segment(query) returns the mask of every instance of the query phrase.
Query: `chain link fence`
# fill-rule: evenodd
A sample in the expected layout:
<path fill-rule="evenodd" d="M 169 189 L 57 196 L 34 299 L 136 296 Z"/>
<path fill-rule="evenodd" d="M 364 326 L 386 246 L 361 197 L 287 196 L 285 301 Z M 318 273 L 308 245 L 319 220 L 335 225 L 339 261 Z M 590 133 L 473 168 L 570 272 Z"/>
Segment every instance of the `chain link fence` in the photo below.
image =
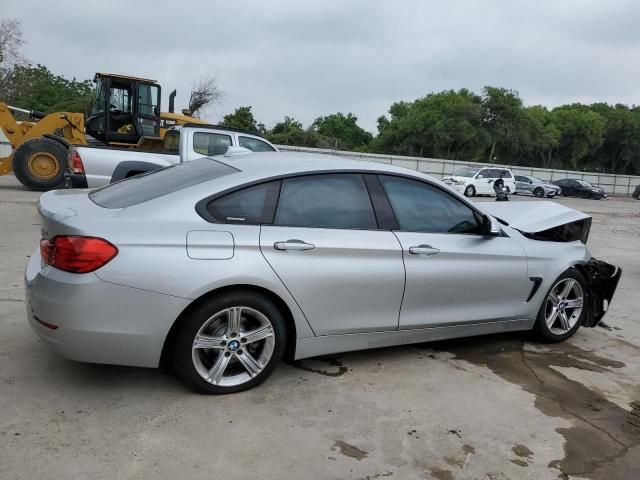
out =
<path fill-rule="evenodd" d="M 330 154 L 360 160 L 373 161 L 390 164 L 419 171 L 441 179 L 454 173 L 457 169 L 467 166 L 481 167 L 489 165 L 484 163 L 416 157 L 341 151 L 325 149 L 279 145 L 278 148 L 283 151 L 293 151 L 313 153 Z M 631 196 L 636 186 L 640 184 L 640 176 L 619 175 L 593 172 L 582 172 L 567 170 L 548 169 L 518 166 L 506 166 L 516 175 L 531 175 L 546 181 L 552 181 L 567 178 L 581 179 L 604 189 L 608 195 L 624 195 Z"/>

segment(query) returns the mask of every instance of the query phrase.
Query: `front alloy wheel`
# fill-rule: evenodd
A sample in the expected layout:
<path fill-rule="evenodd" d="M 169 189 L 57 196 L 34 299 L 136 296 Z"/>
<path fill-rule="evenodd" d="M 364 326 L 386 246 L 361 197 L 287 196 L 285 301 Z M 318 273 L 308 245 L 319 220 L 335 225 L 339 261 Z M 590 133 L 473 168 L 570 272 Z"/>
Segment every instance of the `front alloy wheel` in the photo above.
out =
<path fill-rule="evenodd" d="M 237 291 L 229 293 L 202 303 L 185 318 L 178 333 L 173 350 L 174 369 L 181 380 L 199 393 L 220 394 L 237 392 L 251 388 L 261 383 L 268 377 L 283 354 L 286 341 L 286 325 L 280 310 L 267 298 L 257 293 Z"/>
<path fill-rule="evenodd" d="M 543 303 L 537 319 L 536 328 L 539 334 L 547 341 L 562 341 L 572 336 L 581 325 L 584 312 L 585 300 L 585 283 L 581 274 L 572 268 L 557 279 Z"/>

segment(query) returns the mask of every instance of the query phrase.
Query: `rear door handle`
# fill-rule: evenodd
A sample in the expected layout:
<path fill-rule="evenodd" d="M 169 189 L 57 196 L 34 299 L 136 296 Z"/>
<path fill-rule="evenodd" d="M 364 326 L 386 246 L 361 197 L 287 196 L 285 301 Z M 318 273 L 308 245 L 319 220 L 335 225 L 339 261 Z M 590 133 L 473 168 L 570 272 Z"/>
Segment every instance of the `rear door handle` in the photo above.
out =
<path fill-rule="evenodd" d="M 301 240 L 295 239 L 288 239 L 290 240 L 275 242 L 273 247 L 277 250 L 288 250 L 301 251 L 310 250 L 316 247 L 315 245 L 307 243 Z"/>
<path fill-rule="evenodd" d="M 429 245 L 422 244 L 418 246 L 413 246 L 409 248 L 409 253 L 416 255 L 431 256 L 440 253 L 440 250 Z"/>

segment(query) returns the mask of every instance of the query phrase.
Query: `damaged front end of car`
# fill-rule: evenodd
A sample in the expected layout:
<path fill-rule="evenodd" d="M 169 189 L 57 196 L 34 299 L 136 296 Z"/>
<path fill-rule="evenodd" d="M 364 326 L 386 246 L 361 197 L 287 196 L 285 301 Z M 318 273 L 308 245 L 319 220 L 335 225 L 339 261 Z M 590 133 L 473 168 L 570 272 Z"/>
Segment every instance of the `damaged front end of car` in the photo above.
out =
<path fill-rule="evenodd" d="M 622 269 L 615 265 L 599 260 L 592 258 L 588 263 L 580 266 L 580 270 L 584 275 L 588 284 L 588 297 L 589 307 L 583 320 L 583 325 L 587 327 L 594 327 L 601 321 L 609 307 L 614 294 L 622 274 Z"/>
<path fill-rule="evenodd" d="M 500 219 L 529 239 L 546 242 L 572 242 L 579 241 L 586 245 L 588 238 L 592 221 L 591 217 L 583 213 L 552 202 L 538 202 L 534 205 L 528 202 L 519 202 L 510 204 L 487 204 L 486 208 L 491 214 Z M 604 261 L 592 258 L 586 263 L 575 266 L 584 276 L 588 285 L 587 296 L 584 300 L 589 304 L 582 324 L 587 327 L 595 327 L 603 318 L 610 304 L 622 274 L 622 268 Z"/>

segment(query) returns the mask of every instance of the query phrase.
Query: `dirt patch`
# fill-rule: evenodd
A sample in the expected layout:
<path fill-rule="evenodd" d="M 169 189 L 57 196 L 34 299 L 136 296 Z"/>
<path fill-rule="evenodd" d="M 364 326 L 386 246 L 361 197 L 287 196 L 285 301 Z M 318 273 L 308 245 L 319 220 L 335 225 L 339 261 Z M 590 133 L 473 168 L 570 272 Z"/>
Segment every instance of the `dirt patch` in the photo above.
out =
<path fill-rule="evenodd" d="M 438 480 L 452 480 L 454 479 L 453 474 L 451 470 L 439 468 L 440 467 L 430 467 L 429 470 L 432 476 Z"/>
<path fill-rule="evenodd" d="M 334 444 L 331 448 L 332 451 L 338 450 L 340 454 L 348 457 L 353 458 L 359 461 L 365 458 L 367 458 L 369 453 L 357 447 L 346 442 L 340 440 L 336 440 Z"/>
<path fill-rule="evenodd" d="M 512 450 L 516 455 L 521 457 L 530 458 L 533 456 L 533 452 L 527 447 L 523 445 L 518 444 L 512 448 Z"/>
<path fill-rule="evenodd" d="M 335 358 L 318 358 L 310 360 L 298 361 L 292 363 L 293 367 L 306 371 L 311 372 L 330 377 L 338 377 L 343 375 L 347 372 L 348 368 Z M 315 363 L 325 363 L 332 367 L 337 367 L 337 370 L 326 370 L 311 367 Z"/>
<path fill-rule="evenodd" d="M 464 459 L 459 459 L 454 457 L 446 456 L 442 457 L 446 463 L 451 466 L 460 468 L 464 467 L 465 463 Z"/>
<path fill-rule="evenodd" d="M 522 467 L 528 467 L 528 463 L 525 461 L 518 459 L 512 459 L 511 462 L 512 463 Z"/>
<path fill-rule="evenodd" d="M 594 480 L 616 478 L 635 478 L 640 467 L 640 458 L 629 458 L 630 450 L 640 444 L 640 428 L 634 424 L 636 418 L 640 418 L 610 401 L 600 393 L 568 378 L 553 367 L 570 367 L 592 372 L 608 372 L 623 367 L 624 363 L 602 357 L 593 352 L 584 350 L 568 342 L 546 346 L 542 349 L 526 350 L 521 335 L 508 334 L 483 338 L 431 343 L 430 348 L 454 353 L 457 358 L 487 367 L 500 377 L 523 388 L 536 396 L 535 405 L 543 414 L 573 420 L 575 427 L 556 429 L 565 438 L 564 457 L 551 462 L 550 467 L 559 469 L 563 476 L 587 477 Z M 526 451 L 515 446 L 513 452 L 527 459 Z"/>

